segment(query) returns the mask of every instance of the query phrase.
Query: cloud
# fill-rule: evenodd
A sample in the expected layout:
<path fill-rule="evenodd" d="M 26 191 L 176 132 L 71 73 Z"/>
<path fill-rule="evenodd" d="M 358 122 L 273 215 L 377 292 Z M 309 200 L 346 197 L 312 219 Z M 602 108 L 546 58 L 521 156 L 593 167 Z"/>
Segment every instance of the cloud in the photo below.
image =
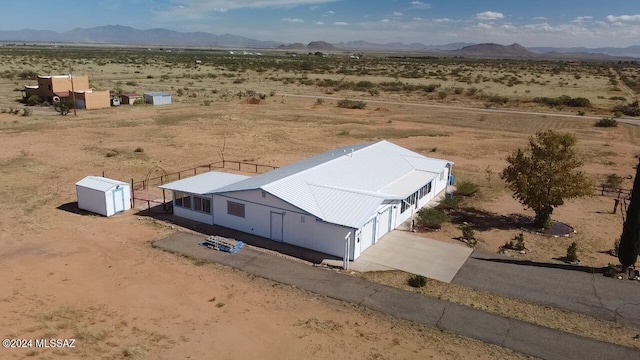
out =
<path fill-rule="evenodd" d="M 395 11 L 397 12 L 393 12 L 392 15 L 393 16 L 398 17 L 402 17 L 403 15 L 403 13 L 401 12 Z"/>
<path fill-rule="evenodd" d="M 534 20 L 540 20 L 544 21 L 548 20 L 548 18 L 543 16 L 539 16 L 531 18 Z"/>
<path fill-rule="evenodd" d="M 347 22 L 334 22 L 333 25 L 340 26 L 346 26 L 350 24 Z"/>
<path fill-rule="evenodd" d="M 424 19 L 420 17 L 415 17 L 411 19 L 414 21 L 423 21 Z"/>
<path fill-rule="evenodd" d="M 502 13 L 490 11 L 486 11 L 481 13 L 476 14 L 476 19 L 486 21 L 490 21 L 495 20 L 502 19 L 505 17 Z"/>
<path fill-rule="evenodd" d="M 419 1 L 415 0 L 417 1 L 411 1 L 411 4 L 413 8 L 424 9 L 430 9 L 431 7 L 431 5 L 427 3 L 421 2 L 423 1 Z"/>
<path fill-rule="evenodd" d="M 386 19 L 382 19 L 381 21 L 382 23 L 386 23 L 390 22 L 390 20 L 385 18 Z"/>
<path fill-rule="evenodd" d="M 304 21 L 303 19 L 295 18 L 283 18 L 281 19 L 283 22 L 294 23 L 304 23 Z"/>
<path fill-rule="evenodd" d="M 593 17 L 591 16 L 581 16 L 577 17 L 573 20 L 570 22 L 576 23 L 580 23 L 589 21 L 593 20 Z"/>
<path fill-rule="evenodd" d="M 640 14 L 636 15 L 621 15 L 619 16 L 609 15 L 605 18 L 610 22 L 615 23 L 621 22 L 619 23 L 632 22 L 640 22 Z"/>
<path fill-rule="evenodd" d="M 314 5 L 335 2 L 340 0 L 168 0 L 169 5 L 166 10 L 156 11 L 156 19 L 162 21 L 171 21 L 171 22 L 195 19 L 202 19 L 208 17 L 211 13 L 222 12 L 226 12 L 232 10 L 247 8 L 251 8 L 255 9 L 264 8 L 293 7 L 304 5 Z"/>
<path fill-rule="evenodd" d="M 477 27 L 481 29 L 492 29 L 493 27 L 489 24 L 483 23 L 481 22 L 477 24 Z"/>
<path fill-rule="evenodd" d="M 323 25 L 326 24 L 322 21 L 318 21 L 314 24 L 319 25 Z"/>

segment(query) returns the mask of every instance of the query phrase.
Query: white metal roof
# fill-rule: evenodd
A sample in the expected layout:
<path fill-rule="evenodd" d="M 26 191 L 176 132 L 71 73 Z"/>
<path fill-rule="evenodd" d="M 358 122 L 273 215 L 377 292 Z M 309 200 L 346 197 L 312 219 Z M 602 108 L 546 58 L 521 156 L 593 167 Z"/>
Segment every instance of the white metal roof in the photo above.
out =
<path fill-rule="evenodd" d="M 144 95 L 155 96 L 169 96 L 171 95 L 165 92 L 161 92 L 159 91 L 157 92 L 150 92 L 144 93 Z"/>
<path fill-rule="evenodd" d="M 160 188 L 176 191 L 185 192 L 196 194 L 205 194 L 214 192 L 221 187 L 229 185 L 242 180 L 248 179 L 248 176 L 225 173 L 212 171 L 173 182 L 160 186 Z"/>
<path fill-rule="evenodd" d="M 224 186 L 212 192 L 221 193 L 261 189 L 325 221 L 358 229 L 382 203 L 390 199 L 399 199 L 408 196 L 435 177 L 449 164 L 454 163 L 444 160 L 427 158 L 419 154 L 386 141 L 339 148 L 263 174 Z"/>
<path fill-rule="evenodd" d="M 76 186 L 78 186 L 96 190 L 103 191 L 107 191 L 118 186 L 128 186 L 128 183 L 102 177 L 94 176 L 87 176 L 81 180 L 76 183 Z"/>

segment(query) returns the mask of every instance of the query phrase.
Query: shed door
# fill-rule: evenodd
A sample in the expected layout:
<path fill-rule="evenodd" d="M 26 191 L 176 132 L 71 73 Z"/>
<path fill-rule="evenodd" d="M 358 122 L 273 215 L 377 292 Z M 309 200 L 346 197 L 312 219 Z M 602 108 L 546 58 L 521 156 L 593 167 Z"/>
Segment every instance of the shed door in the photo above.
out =
<path fill-rule="evenodd" d="M 114 212 L 115 213 L 123 212 L 125 208 L 124 197 L 124 192 L 122 187 L 118 187 L 112 191 L 113 196 Z"/>
<path fill-rule="evenodd" d="M 283 213 L 270 212 L 270 236 L 271 240 L 278 241 L 283 241 Z"/>
<path fill-rule="evenodd" d="M 363 226 L 360 235 L 360 251 L 361 253 L 371 245 L 374 243 L 375 235 L 375 228 L 376 220 L 377 219 L 373 218 Z"/>
<path fill-rule="evenodd" d="M 391 231 L 391 213 L 392 207 L 390 206 L 389 208 L 381 213 L 379 218 L 379 222 L 378 239 L 385 235 L 386 234 L 390 231 Z"/>

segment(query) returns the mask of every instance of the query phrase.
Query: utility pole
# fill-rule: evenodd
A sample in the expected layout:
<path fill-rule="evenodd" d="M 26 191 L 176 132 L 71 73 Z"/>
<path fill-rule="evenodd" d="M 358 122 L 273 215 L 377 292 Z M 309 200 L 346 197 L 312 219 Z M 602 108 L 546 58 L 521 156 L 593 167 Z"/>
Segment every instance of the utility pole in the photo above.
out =
<path fill-rule="evenodd" d="M 73 105 L 72 107 L 73 107 L 74 116 L 78 117 L 77 116 L 76 107 L 76 101 L 74 87 L 72 71 L 72 67 L 70 64 L 70 70 L 69 74 L 71 83 L 71 89 Z"/>

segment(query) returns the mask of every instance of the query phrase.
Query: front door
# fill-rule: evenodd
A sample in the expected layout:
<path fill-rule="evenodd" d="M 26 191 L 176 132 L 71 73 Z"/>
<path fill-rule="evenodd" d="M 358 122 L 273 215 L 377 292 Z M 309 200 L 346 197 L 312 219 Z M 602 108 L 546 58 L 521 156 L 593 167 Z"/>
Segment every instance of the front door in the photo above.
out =
<path fill-rule="evenodd" d="M 283 241 L 283 213 L 270 212 L 270 239 L 276 241 Z"/>
<path fill-rule="evenodd" d="M 124 194 L 123 189 L 122 187 L 118 187 L 112 191 L 113 196 L 114 212 L 114 213 L 118 213 L 124 211 L 125 206 L 124 201 Z"/>

